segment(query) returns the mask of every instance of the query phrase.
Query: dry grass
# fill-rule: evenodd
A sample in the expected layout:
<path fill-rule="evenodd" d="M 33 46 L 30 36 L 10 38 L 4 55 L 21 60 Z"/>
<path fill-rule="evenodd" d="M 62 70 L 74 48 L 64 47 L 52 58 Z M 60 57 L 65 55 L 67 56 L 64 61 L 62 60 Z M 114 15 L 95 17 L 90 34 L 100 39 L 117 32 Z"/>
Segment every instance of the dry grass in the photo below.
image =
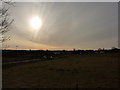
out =
<path fill-rule="evenodd" d="M 94 88 L 98 87 L 109 88 L 118 88 L 118 80 L 119 76 L 118 71 L 118 59 L 120 55 L 116 54 L 102 54 L 100 55 L 86 55 L 80 56 L 82 55 L 71 56 L 64 58 L 59 59 L 57 60 L 45 61 L 33 63 L 26 64 L 20 65 L 5 69 L 3 69 L 3 88 L 75 88 L 77 83 L 79 88 L 90 88 L 90 87 Z"/>

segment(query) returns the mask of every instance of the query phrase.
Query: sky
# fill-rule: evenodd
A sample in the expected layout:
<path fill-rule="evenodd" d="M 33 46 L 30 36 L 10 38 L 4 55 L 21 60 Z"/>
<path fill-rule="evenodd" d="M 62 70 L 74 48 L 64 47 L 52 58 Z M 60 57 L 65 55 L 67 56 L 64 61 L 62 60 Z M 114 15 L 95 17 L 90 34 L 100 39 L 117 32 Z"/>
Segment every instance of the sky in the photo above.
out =
<path fill-rule="evenodd" d="M 4 45 L 8 45 L 10 49 L 40 49 L 38 50 L 45 49 L 53 49 L 51 50 L 58 49 L 74 49 L 72 48 L 79 49 L 92 49 L 105 48 L 118 47 L 118 3 L 116 2 L 15 2 L 15 7 L 11 7 L 9 13 L 10 11 L 10 19 L 14 19 L 14 21 L 10 27 L 10 31 L 5 35 L 10 36 L 10 40 L 5 42 L 4 41 Z M 37 30 L 31 26 L 30 21 L 33 17 L 37 17 L 36 16 L 40 17 L 40 18 L 42 22 L 42 27 Z"/>

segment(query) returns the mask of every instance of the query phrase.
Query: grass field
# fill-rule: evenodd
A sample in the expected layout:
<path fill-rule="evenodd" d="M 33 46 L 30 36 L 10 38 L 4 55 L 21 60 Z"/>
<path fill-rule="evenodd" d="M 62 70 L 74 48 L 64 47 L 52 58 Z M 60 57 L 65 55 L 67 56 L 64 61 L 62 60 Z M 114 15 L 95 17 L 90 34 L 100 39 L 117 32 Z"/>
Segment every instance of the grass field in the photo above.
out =
<path fill-rule="evenodd" d="M 77 86 L 80 88 L 95 88 L 99 87 L 104 88 L 118 88 L 119 84 L 119 69 L 118 67 L 119 63 L 118 58 L 120 58 L 120 54 L 93 54 L 89 55 L 76 55 L 58 59 L 57 60 L 41 61 L 40 62 L 24 64 L 8 68 L 3 68 L 3 80 L 2 82 L 3 88 L 76 88 Z"/>

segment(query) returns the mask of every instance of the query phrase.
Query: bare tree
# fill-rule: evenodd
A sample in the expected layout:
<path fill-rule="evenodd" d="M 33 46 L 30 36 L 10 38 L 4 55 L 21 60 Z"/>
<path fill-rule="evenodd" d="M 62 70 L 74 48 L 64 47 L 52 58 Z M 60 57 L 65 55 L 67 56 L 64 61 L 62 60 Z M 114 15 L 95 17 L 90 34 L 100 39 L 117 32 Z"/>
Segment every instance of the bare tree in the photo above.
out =
<path fill-rule="evenodd" d="M 6 34 L 10 29 L 9 28 L 12 23 L 13 23 L 14 19 L 10 20 L 9 21 L 10 17 L 9 19 L 10 13 L 9 15 L 9 10 L 11 6 L 14 6 L 14 3 L 10 0 L 0 0 L 0 6 L 1 4 L 0 9 L 0 41 L 1 43 L 6 41 L 7 40 L 11 39 L 10 38 L 10 36 L 5 36 L 5 32 Z"/>

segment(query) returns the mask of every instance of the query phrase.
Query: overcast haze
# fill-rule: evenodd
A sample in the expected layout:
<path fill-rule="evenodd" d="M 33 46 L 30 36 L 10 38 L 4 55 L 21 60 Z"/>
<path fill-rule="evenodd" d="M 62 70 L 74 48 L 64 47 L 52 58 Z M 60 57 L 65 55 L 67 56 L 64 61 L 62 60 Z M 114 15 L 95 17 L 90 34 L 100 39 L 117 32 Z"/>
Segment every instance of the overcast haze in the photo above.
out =
<path fill-rule="evenodd" d="M 11 30 L 8 34 L 11 36 L 11 40 L 6 42 L 6 44 L 10 46 L 10 48 L 15 48 L 17 44 L 19 49 L 74 49 L 72 48 L 81 49 L 92 49 L 105 48 L 118 47 L 118 3 L 116 2 L 95 2 L 97 3 L 89 2 L 65 2 L 57 2 L 55 3 L 51 2 L 51 3 L 47 2 L 43 3 L 39 2 L 34 3 L 26 2 L 28 3 L 22 2 L 16 2 L 14 7 L 12 7 L 10 13 L 12 18 L 16 19 L 15 20 L 15 21 L 10 28 L 11 28 Z M 36 32 L 30 25 L 29 23 L 32 17 L 34 17 L 35 16 L 39 16 L 43 22 L 42 26 L 39 31 Z"/>

